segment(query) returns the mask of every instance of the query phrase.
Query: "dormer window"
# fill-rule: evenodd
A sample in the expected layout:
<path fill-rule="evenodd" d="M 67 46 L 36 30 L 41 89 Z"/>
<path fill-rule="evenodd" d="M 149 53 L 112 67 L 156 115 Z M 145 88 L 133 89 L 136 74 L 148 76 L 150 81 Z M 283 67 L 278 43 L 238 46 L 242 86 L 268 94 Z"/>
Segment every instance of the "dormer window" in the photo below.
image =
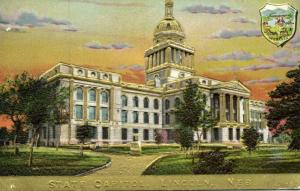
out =
<path fill-rule="evenodd" d="M 185 75 L 182 71 L 180 74 L 179 72 L 179 77 L 182 78 L 186 77 L 185 76 Z"/>
<path fill-rule="evenodd" d="M 80 69 L 77 71 L 78 75 L 82 76 L 83 74 L 83 70 Z"/>
<path fill-rule="evenodd" d="M 103 77 L 104 80 L 108 80 L 108 75 L 106 74 L 104 74 Z"/>
<path fill-rule="evenodd" d="M 206 84 L 207 83 L 206 80 L 202 80 L 202 84 Z"/>
<path fill-rule="evenodd" d="M 91 72 L 91 77 L 96 77 L 96 73 L 95 72 Z"/>

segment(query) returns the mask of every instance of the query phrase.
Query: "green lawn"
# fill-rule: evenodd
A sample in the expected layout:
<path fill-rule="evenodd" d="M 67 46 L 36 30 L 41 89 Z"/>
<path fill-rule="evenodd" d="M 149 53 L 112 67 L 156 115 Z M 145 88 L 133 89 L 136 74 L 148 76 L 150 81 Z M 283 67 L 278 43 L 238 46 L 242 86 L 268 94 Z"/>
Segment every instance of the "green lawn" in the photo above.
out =
<path fill-rule="evenodd" d="M 20 175 L 24 176 L 41 175 L 47 176 L 52 175 L 58 176 L 63 175 L 74 175 L 85 172 L 92 169 L 103 165 L 107 163 L 110 159 L 102 155 L 102 154 L 89 151 L 84 151 L 84 157 L 80 157 L 78 150 L 64 149 L 60 148 L 57 152 L 54 148 L 39 147 L 41 148 L 34 149 L 33 161 L 33 165 L 31 168 L 27 166 L 27 164 L 29 153 L 29 148 L 20 148 L 20 155 L 15 156 L 12 149 L 8 149 L 8 150 L 1 148 L 0 153 L 0 176 L 13 175 Z"/>
<path fill-rule="evenodd" d="M 180 146 L 178 145 L 158 145 L 160 146 L 154 145 L 143 145 L 142 148 L 142 154 L 151 155 L 151 154 L 166 153 L 173 153 L 180 152 Z M 116 154 L 130 154 L 130 146 L 126 145 L 122 146 L 111 146 L 107 148 L 102 148 L 99 150 L 98 151 L 103 153 Z"/>
<path fill-rule="evenodd" d="M 245 151 L 227 151 L 231 154 L 226 159 L 233 159 L 235 163 L 234 174 L 261 173 L 300 173 L 300 152 L 287 151 L 286 148 L 272 148 L 262 149 L 254 152 L 250 155 Z M 192 169 L 193 167 L 191 159 L 187 159 L 184 154 L 178 154 L 178 155 L 166 157 L 158 161 L 144 172 L 145 175 L 156 175 L 179 174 L 193 174 Z"/>

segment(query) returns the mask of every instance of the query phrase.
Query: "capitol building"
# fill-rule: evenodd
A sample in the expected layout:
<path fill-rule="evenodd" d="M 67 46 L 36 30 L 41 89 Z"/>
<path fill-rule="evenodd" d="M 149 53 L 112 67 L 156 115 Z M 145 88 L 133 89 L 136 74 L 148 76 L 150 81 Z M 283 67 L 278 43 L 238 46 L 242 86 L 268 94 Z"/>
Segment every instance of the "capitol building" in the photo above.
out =
<path fill-rule="evenodd" d="M 100 145 L 104 143 L 115 144 L 127 143 L 133 141 L 133 135 L 138 135 L 138 139 L 143 143 L 154 143 L 155 133 L 161 133 L 165 143 L 174 143 L 174 130 L 176 126 L 175 117 L 173 112 L 177 105 L 182 99 L 182 95 L 188 80 L 198 84 L 202 92 L 207 95 L 207 106 L 218 120 L 217 126 L 202 133 L 202 142 L 239 143 L 244 129 L 251 127 L 256 128 L 260 134 L 262 142 L 267 142 L 269 133 L 264 116 L 265 107 L 264 102 L 250 99 L 251 91 L 239 81 L 221 81 L 201 76 L 195 75 L 194 64 L 195 49 L 185 43 L 186 35 L 181 24 L 174 18 L 173 11 L 174 4 L 172 0 L 165 0 L 165 16 L 154 29 L 153 46 L 146 50 L 144 55 L 145 61 L 145 84 L 128 83 L 123 81 L 120 74 L 92 69 L 65 63 L 59 63 L 41 75 L 51 81 L 58 81 L 69 90 L 68 109 L 70 116 L 67 124 L 55 125 L 48 124 L 41 128 L 40 137 L 40 142 L 46 145 L 63 144 L 77 144 L 76 129 L 80 126 L 88 124 L 93 127 L 93 137 L 90 141 Z"/>

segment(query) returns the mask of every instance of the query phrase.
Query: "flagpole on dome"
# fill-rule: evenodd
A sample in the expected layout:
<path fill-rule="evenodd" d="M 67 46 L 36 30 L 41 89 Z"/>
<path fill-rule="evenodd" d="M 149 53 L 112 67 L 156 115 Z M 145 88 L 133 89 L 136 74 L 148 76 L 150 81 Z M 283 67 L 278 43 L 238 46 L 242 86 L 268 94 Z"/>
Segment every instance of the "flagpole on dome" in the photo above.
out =
<path fill-rule="evenodd" d="M 173 7 L 174 5 L 173 0 L 165 0 L 165 17 L 168 18 L 173 18 Z"/>

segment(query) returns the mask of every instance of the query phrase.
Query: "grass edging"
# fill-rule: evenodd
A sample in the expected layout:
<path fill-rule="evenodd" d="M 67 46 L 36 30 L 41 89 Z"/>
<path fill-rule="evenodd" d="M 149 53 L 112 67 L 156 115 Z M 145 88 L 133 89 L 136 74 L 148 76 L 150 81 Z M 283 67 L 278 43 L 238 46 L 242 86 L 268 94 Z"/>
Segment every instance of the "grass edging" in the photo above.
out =
<path fill-rule="evenodd" d="M 144 173 L 156 163 L 160 161 L 165 158 L 178 155 L 179 154 L 165 154 L 167 155 L 163 155 L 159 156 L 150 162 L 146 167 L 142 174 L 143 175 L 148 175 Z"/>
<path fill-rule="evenodd" d="M 104 164 L 99 167 L 94 168 L 85 172 L 75 175 L 76 177 L 81 176 L 89 175 L 90 174 L 95 172 L 96 171 L 104 169 L 110 167 L 112 163 L 111 159 L 110 158 L 107 162 L 107 163 Z"/>

